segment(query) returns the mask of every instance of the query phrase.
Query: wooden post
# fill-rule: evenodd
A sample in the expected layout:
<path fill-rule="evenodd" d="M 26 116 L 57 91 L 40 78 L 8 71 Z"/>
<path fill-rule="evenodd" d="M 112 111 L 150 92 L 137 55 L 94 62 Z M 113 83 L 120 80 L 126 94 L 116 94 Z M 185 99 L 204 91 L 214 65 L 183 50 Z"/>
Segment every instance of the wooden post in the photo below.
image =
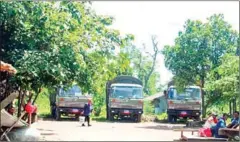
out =
<path fill-rule="evenodd" d="M 18 98 L 18 110 L 17 117 L 20 117 L 21 115 L 21 103 L 22 93 L 20 88 Z"/>
<path fill-rule="evenodd" d="M 32 118 L 32 114 L 30 113 L 28 114 L 29 118 L 28 123 L 29 121 L 29 126 L 31 126 Z"/>

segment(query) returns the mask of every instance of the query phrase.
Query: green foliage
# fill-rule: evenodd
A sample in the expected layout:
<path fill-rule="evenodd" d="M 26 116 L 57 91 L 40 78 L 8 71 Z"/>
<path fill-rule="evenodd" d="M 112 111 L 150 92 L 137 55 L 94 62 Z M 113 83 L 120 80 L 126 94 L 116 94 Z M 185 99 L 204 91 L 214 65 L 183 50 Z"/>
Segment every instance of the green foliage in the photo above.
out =
<path fill-rule="evenodd" d="M 237 69 L 236 58 L 226 54 L 231 54 L 235 53 L 238 41 L 239 35 L 236 31 L 232 30 L 231 25 L 227 23 L 224 19 L 223 15 L 219 14 L 220 15 L 214 15 L 207 19 L 208 21 L 205 23 L 198 21 L 187 20 L 184 26 L 184 31 L 179 32 L 179 36 L 176 38 L 174 46 L 165 46 L 163 53 L 165 56 L 165 63 L 168 69 L 172 71 L 174 75 L 174 80 L 178 89 L 182 89 L 187 85 L 196 84 L 202 87 L 206 92 L 207 98 L 205 107 L 209 106 L 209 105 L 218 100 L 224 102 L 224 98 L 221 97 L 225 95 L 225 98 L 231 97 L 235 95 L 237 86 L 236 85 L 237 81 L 236 74 Z"/>
<path fill-rule="evenodd" d="M 147 115 L 152 115 L 154 112 L 154 108 L 153 104 L 149 101 L 144 101 L 144 114 Z"/>
<path fill-rule="evenodd" d="M 238 81 L 239 71 L 239 62 L 238 57 L 235 56 L 230 54 L 226 54 L 221 58 L 222 60 L 222 64 L 217 68 L 209 73 L 207 78 L 208 82 L 206 83 L 206 87 L 205 89 L 211 92 L 216 90 L 222 93 L 216 94 L 216 96 L 211 97 L 210 95 L 209 99 L 212 103 L 213 101 L 212 105 L 219 104 L 223 104 L 228 103 L 230 99 L 233 99 L 238 97 L 239 85 Z M 216 79 L 215 78 L 216 73 L 218 73 L 219 76 L 221 76 L 220 78 Z"/>
<path fill-rule="evenodd" d="M 132 69 L 130 69 L 128 73 L 130 73 L 138 78 L 143 82 L 144 90 L 145 95 L 152 95 L 156 93 L 160 90 L 161 90 L 161 86 L 158 83 L 160 78 L 160 74 L 155 70 L 157 62 L 157 57 L 159 53 L 158 44 L 158 43 L 155 36 L 152 36 L 152 45 L 153 53 L 150 53 L 144 49 L 146 49 L 145 45 L 143 45 L 143 50 L 142 48 L 138 48 L 133 45 L 123 49 L 125 54 L 128 55 Z"/>
<path fill-rule="evenodd" d="M 36 102 L 36 104 L 38 108 L 38 114 L 41 116 L 45 116 L 50 115 L 50 107 L 49 103 L 50 104 L 49 98 L 48 94 L 49 96 L 49 89 L 48 91 L 45 87 L 42 92 L 40 94 Z"/>
<path fill-rule="evenodd" d="M 129 65 L 129 61 L 125 54 L 121 53 L 115 56 L 115 48 L 124 48 L 135 38 L 131 35 L 120 36 L 120 32 L 109 28 L 114 19 L 108 16 L 101 16 L 96 14 L 92 9 L 88 2 L 69 2 L 65 1 L 57 2 L 31 2 L 25 1 L 23 2 L 0 2 L 0 31 L 2 31 L 1 41 L 1 54 L 4 61 L 10 63 L 17 68 L 18 72 L 12 81 L 24 89 L 30 90 L 36 93 L 43 87 L 54 90 L 54 88 L 66 85 L 70 85 L 74 82 L 78 83 L 81 87 L 83 91 L 94 94 L 95 110 L 99 114 L 104 103 L 105 85 L 106 81 L 120 74 L 130 73 Z"/>
<path fill-rule="evenodd" d="M 159 121 L 163 120 L 167 120 L 168 116 L 167 117 L 167 113 L 163 113 L 159 115 L 157 115 L 157 120 L 161 120 Z"/>

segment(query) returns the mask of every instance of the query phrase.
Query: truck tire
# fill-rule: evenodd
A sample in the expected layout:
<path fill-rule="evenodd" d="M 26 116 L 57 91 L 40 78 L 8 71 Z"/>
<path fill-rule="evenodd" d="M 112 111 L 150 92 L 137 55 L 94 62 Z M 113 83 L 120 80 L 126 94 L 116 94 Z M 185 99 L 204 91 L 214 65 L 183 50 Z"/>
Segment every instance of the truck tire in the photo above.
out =
<path fill-rule="evenodd" d="M 107 120 L 110 120 L 110 114 L 108 110 L 107 111 L 106 116 Z"/>
<path fill-rule="evenodd" d="M 56 108 L 55 111 L 56 109 L 55 114 L 55 119 L 58 121 L 60 121 L 61 117 L 61 113 L 60 113 L 59 109 Z"/>
<path fill-rule="evenodd" d="M 140 113 L 137 117 L 137 123 L 140 123 L 142 118 L 142 115 Z"/>
<path fill-rule="evenodd" d="M 200 116 L 198 116 L 194 118 L 196 121 L 201 121 L 201 120 Z"/>
<path fill-rule="evenodd" d="M 168 113 L 168 122 L 171 123 L 173 122 L 173 118 L 171 114 L 170 116 Z"/>
<path fill-rule="evenodd" d="M 114 121 L 115 119 L 114 120 L 114 115 L 111 115 L 110 113 L 109 119 L 110 121 Z"/>
<path fill-rule="evenodd" d="M 55 107 L 51 106 L 51 114 L 54 119 L 56 117 L 55 112 L 56 112 Z"/>
<path fill-rule="evenodd" d="M 177 121 L 178 116 L 177 118 L 177 116 L 173 116 L 173 122 L 176 123 Z"/>

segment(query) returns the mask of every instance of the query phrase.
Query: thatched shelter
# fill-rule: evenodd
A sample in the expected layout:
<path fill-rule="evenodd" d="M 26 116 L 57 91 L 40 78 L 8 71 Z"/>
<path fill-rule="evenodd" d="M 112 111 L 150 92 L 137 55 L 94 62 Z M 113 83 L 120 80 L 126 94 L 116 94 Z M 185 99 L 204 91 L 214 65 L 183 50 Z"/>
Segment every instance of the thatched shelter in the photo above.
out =
<path fill-rule="evenodd" d="M 17 72 L 17 71 L 11 64 L 5 63 L 2 61 L 0 61 L 0 72 L 7 72 L 11 74 L 16 74 Z"/>

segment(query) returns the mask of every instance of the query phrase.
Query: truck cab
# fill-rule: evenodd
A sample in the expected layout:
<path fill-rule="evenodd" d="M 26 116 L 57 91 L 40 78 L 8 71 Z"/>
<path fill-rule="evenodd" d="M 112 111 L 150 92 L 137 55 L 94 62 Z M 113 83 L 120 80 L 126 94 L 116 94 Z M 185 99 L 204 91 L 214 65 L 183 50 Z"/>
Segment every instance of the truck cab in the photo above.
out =
<path fill-rule="evenodd" d="M 109 81 L 107 84 L 107 95 L 106 99 L 107 107 L 107 117 L 108 119 L 114 121 L 112 120 L 118 119 L 129 118 L 138 122 L 142 121 L 141 120 L 141 117 L 143 113 L 143 88 L 140 81 L 135 78 L 128 76 L 121 76 L 114 79 L 116 80 L 113 81 Z M 137 81 L 139 82 L 134 82 L 133 80 Z"/>
<path fill-rule="evenodd" d="M 57 120 L 60 120 L 62 115 L 64 116 L 68 116 L 73 117 L 73 116 L 77 118 L 78 117 L 82 114 L 85 103 L 89 102 L 87 101 L 92 99 L 90 95 L 83 95 L 81 90 L 79 86 L 78 85 L 74 85 L 71 87 L 66 89 L 62 88 L 58 88 L 55 94 L 51 94 L 50 97 L 51 113 L 53 117 Z"/>
<path fill-rule="evenodd" d="M 201 113 L 202 109 L 201 106 L 202 102 L 201 95 L 202 95 L 201 88 L 197 86 L 189 86 L 185 88 L 183 92 L 178 92 L 175 86 L 170 86 L 167 91 L 166 93 L 167 97 L 168 107 L 167 111 L 168 117 L 168 121 L 171 122 L 176 122 L 178 118 L 179 119 L 184 119 L 191 118 L 199 121 Z"/>

